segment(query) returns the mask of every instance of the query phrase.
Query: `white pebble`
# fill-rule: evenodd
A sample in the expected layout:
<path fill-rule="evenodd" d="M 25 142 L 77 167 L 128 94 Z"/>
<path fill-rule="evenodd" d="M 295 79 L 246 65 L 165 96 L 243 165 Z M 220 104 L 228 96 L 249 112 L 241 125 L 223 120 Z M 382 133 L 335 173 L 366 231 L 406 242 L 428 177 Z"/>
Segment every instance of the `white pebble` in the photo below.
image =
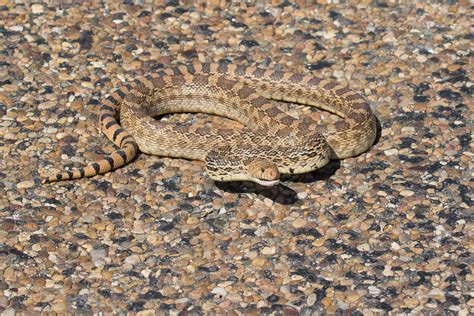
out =
<path fill-rule="evenodd" d="M 305 199 L 308 195 L 308 193 L 303 191 L 302 192 L 298 192 L 297 195 L 298 199 Z"/>
<path fill-rule="evenodd" d="M 31 7 L 32 13 L 35 14 L 43 13 L 44 11 L 44 6 L 40 4 L 33 4 Z"/>
<path fill-rule="evenodd" d="M 272 255 L 276 253 L 276 247 L 274 246 L 270 246 L 272 247 L 264 247 L 261 252 L 264 255 Z"/>
<path fill-rule="evenodd" d="M 374 286 L 369 286 L 368 289 L 370 294 L 374 296 L 377 296 L 381 294 L 381 290 Z"/>
<path fill-rule="evenodd" d="M 392 242 L 391 245 L 391 249 L 397 251 L 395 250 L 400 250 L 401 248 L 399 244 L 395 242 Z"/>
<path fill-rule="evenodd" d="M 385 149 L 384 153 L 386 156 L 390 156 L 398 154 L 398 150 L 394 148 L 386 150 Z"/>
<path fill-rule="evenodd" d="M 224 296 L 226 296 L 227 292 L 224 288 L 220 287 L 215 287 L 211 292 L 211 293 L 219 295 L 223 297 Z"/>
<path fill-rule="evenodd" d="M 316 294 L 312 293 L 314 294 L 309 295 L 307 299 L 307 306 L 313 306 L 316 302 L 317 298 Z"/>
<path fill-rule="evenodd" d="M 407 197 L 414 195 L 414 192 L 409 190 L 404 190 L 400 192 L 400 195 Z"/>

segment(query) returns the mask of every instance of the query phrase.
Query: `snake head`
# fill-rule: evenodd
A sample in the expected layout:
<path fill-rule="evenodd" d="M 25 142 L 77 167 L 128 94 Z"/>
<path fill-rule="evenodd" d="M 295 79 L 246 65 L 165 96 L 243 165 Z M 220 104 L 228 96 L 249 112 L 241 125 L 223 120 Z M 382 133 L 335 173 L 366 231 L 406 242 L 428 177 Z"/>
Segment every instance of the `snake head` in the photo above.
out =
<path fill-rule="evenodd" d="M 216 181 L 251 181 L 264 186 L 273 186 L 279 183 L 280 173 L 276 164 L 267 159 L 258 156 L 258 149 L 248 146 L 243 145 L 239 147 L 238 146 L 221 146 L 209 151 L 205 159 L 206 167 L 207 172 L 210 178 Z"/>
<path fill-rule="evenodd" d="M 312 171 L 321 167 L 327 164 L 330 158 L 330 151 L 331 149 L 323 137 L 319 133 L 315 132 L 306 134 L 304 139 L 296 141 L 292 135 L 266 138 L 258 134 L 252 134 L 251 141 L 247 140 L 237 144 L 228 144 L 216 147 L 209 151 L 204 159 L 207 172 L 211 179 L 218 181 L 251 181 L 259 184 L 263 186 L 273 186 L 279 184 L 280 174 L 299 174 Z"/>

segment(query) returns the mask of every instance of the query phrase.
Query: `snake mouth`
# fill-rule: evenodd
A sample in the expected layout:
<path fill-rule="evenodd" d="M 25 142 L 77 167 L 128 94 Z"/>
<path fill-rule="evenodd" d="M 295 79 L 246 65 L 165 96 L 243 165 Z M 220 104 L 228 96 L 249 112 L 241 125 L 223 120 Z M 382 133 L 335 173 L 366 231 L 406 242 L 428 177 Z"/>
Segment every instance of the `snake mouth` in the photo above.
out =
<path fill-rule="evenodd" d="M 258 184 L 267 187 L 269 187 L 277 185 L 280 183 L 279 179 L 273 180 L 267 180 L 255 178 L 251 180 Z"/>

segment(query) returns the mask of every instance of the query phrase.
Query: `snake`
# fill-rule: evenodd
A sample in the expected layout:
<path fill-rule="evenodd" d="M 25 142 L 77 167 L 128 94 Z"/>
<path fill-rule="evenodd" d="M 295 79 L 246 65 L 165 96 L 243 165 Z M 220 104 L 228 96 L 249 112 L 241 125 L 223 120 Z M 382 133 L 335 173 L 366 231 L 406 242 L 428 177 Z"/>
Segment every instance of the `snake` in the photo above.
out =
<path fill-rule="evenodd" d="M 368 150 L 374 142 L 376 134 L 376 119 L 368 103 L 362 95 L 354 91 L 345 83 L 308 74 L 227 63 L 207 63 L 194 62 L 165 68 L 122 85 L 111 93 L 99 103 L 98 119 L 102 132 L 117 146 L 117 150 L 97 161 L 83 167 L 65 171 L 45 179 L 43 183 L 97 176 L 126 165 L 140 152 L 153 155 L 204 161 L 206 172 L 211 179 L 217 181 L 251 181 L 263 186 L 274 186 L 280 183 L 281 175 L 307 173 L 325 166 L 330 160 L 343 159 L 356 156 Z M 161 115 L 175 113 L 203 113 L 225 117 L 242 123 L 242 128 L 218 128 L 171 122 L 157 119 Z M 300 119 L 286 113 L 274 101 L 300 104 L 329 112 L 340 117 L 334 124 L 317 124 L 312 118 Z"/>

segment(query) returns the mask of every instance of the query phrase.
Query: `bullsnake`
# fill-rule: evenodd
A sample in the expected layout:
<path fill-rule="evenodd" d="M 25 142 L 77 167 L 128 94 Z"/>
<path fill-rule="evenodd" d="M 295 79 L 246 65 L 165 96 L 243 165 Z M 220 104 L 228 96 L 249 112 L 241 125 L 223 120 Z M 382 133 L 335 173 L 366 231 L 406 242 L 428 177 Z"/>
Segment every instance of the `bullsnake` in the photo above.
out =
<path fill-rule="evenodd" d="M 104 158 L 85 167 L 63 172 L 45 179 L 45 183 L 63 180 L 96 176 L 125 165 L 137 155 L 138 151 L 154 155 L 194 159 L 205 161 L 207 174 L 213 179 L 219 181 L 249 180 L 265 186 L 272 186 L 279 183 L 280 174 L 297 174 L 311 171 L 326 165 L 330 159 L 341 159 L 357 155 L 367 150 L 374 141 L 376 133 L 376 120 L 368 104 L 361 95 L 352 91 L 347 85 L 334 81 L 296 73 L 223 63 L 216 64 L 196 63 L 171 67 L 135 80 L 117 89 L 101 102 L 98 117 L 102 131 L 119 149 Z M 241 129 L 220 129 L 174 124 L 153 119 L 158 115 L 180 112 L 200 112 L 222 116 L 241 122 L 245 127 Z M 316 124 L 309 119 L 296 119 L 278 108 L 271 100 L 284 101 L 312 106 L 328 111 L 343 118 L 332 124 Z"/>

